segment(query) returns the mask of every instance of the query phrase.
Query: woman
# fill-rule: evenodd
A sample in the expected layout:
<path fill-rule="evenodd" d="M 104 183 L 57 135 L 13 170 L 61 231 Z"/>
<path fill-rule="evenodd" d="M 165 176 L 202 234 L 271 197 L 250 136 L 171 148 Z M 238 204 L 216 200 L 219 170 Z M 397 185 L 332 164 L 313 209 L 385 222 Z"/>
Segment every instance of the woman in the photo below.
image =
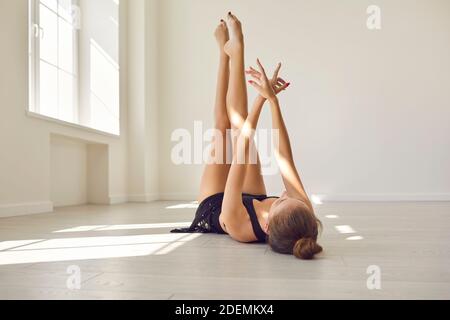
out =
<path fill-rule="evenodd" d="M 317 243 L 320 222 L 315 216 L 312 204 L 307 195 L 295 166 L 290 143 L 278 100 L 277 94 L 287 89 L 290 85 L 278 76 L 282 64 L 279 64 L 273 78 L 269 80 L 263 67 L 258 59 L 259 71 L 253 68 L 245 72 L 244 65 L 244 38 L 240 21 L 230 12 L 226 22 L 222 20 L 215 33 L 220 50 L 220 60 L 215 111 L 215 127 L 218 135 L 214 141 L 210 157 L 215 159 L 206 165 L 201 183 L 199 201 L 200 205 L 197 211 L 195 220 L 190 228 L 174 230 L 173 232 L 194 232 L 227 234 L 237 241 L 247 243 L 268 241 L 271 248 L 276 252 L 284 254 L 292 254 L 301 259 L 311 259 L 323 250 Z M 280 198 L 266 197 L 266 189 L 262 175 L 259 157 L 251 164 L 248 158 L 257 153 L 252 134 L 256 129 L 260 114 L 266 101 L 270 103 L 274 129 L 279 131 L 279 144 L 276 156 L 286 189 Z M 249 114 L 248 111 L 245 73 L 253 78 L 249 83 L 260 93 Z M 231 129 L 238 132 L 238 139 L 233 140 L 233 162 L 227 161 L 227 144 L 222 143 Z M 245 161 L 238 161 L 239 154 L 245 156 Z"/>

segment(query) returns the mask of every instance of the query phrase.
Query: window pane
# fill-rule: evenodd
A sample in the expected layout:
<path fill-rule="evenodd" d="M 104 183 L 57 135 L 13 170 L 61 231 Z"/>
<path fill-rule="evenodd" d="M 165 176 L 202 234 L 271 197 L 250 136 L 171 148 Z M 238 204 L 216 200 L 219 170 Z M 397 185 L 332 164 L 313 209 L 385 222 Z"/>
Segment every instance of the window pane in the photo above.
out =
<path fill-rule="evenodd" d="M 71 23 L 72 23 L 73 18 L 72 15 L 72 0 L 59 0 L 59 9 L 58 14 L 62 17 L 67 21 Z"/>
<path fill-rule="evenodd" d="M 73 29 L 70 24 L 61 18 L 58 18 L 59 22 L 59 41 L 58 45 L 59 65 L 60 68 L 71 73 L 74 73 L 74 45 L 73 47 L 74 40 L 74 36 Z"/>
<path fill-rule="evenodd" d="M 45 116 L 94 128 L 114 134 L 120 134 L 119 72 L 119 23 L 118 19 L 119 7 L 119 0 L 30 0 L 30 47 L 30 110 L 41 114 Z"/>
<path fill-rule="evenodd" d="M 114 134 L 120 134 L 119 120 L 111 111 L 109 106 L 108 106 L 100 99 L 95 94 L 91 93 L 90 101 L 91 103 L 91 112 L 90 117 L 91 123 L 91 127 L 95 129 L 107 132 Z"/>
<path fill-rule="evenodd" d="M 119 129 L 120 110 L 119 105 L 119 69 L 117 64 L 104 48 L 91 39 L 90 54 L 90 78 L 91 100 L 91 123 L 98 129 L 113 133 L 118 133 Z"/>
<path fill-rule="evenodd" d="M 39 108 L 41 114 L 51 117 L 57 117 L 58 115 L 57 80 L 57 69 L 54 67 L 46 63 L 41 61 L 40 64 L 40 104 Z"/>
<path fill-rule="evenodd" d="M 73 122 L 76 121 L 74 111 L 74 80 L 73 76 L 63 71 L 59 71 L 59 115 L 59 119 L 69 122 Z"/>
<path fill-rule="evenodd" d="M 58 39 L 57 35 L 58 21 L 57 15 L 42 5 L 40 5 L 40 25 L 42 29 L 40 44 L 40 57 L 45 60 L 57 66 L 57 43 Z"/>
<path fill-rule="evenodd" d="M 57 0 L 40 0 L 40 3 L 46 6 L 52 10 L 56 12 L 57 12 Z"/>

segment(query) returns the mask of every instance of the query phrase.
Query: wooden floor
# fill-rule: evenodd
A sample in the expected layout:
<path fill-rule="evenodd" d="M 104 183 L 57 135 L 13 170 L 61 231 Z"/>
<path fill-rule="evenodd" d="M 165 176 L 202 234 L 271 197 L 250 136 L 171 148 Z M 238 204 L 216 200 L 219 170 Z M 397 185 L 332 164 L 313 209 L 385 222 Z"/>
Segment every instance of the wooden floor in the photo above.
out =
<path fill-rule="evenodd" d="M 326 251 L 314 261 L 298 261 L 294 257 L 275 254 L 264 245 L 247 245 L 234 242 L 225 236 L 209 235 L 171 235 L 169 232 L 173 225 L 190 221 L 195 211 L 195 205 L 176 202 L 158 202 L 149 204 L 129 204 L 110 207 L 92 206 L 65 208 L 50 214 L 0 219 L 0 299 L 250 299 L 450 299 L 450 203 L 340 204 L 318 206 L 317 211 L 325 226 L 321 241 Z M 369 290 L 367 284 L 369 266 L 377 266 L 381 272 L 381 290 Z M 81 273 L 80 289 L 70 290 L 68 284 L 72 288 L 78 269 Z"/>

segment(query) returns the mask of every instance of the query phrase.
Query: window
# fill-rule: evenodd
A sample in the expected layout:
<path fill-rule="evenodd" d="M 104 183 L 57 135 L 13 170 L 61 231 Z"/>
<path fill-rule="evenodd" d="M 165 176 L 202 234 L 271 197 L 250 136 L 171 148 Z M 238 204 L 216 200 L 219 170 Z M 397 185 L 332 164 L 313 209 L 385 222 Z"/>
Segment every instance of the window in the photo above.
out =
<path fill-rule="evenodd" d="M 45 117 L 79 125 L 114 134 L 120 134 L 120 124 L 118 43 L 119 29 L 118 8 L 119 4 L 118 0 L 30 0 L 30 48 L 29 52 L 30 78 L 30 95 L 29 111 Z"/>

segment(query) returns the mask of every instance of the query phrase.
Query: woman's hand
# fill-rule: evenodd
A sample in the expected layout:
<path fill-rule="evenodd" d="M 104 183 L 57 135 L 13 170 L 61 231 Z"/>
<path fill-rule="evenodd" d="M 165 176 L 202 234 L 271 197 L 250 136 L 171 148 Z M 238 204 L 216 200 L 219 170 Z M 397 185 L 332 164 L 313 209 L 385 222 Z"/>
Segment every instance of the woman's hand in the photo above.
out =
<path fill-rule="evenodd" d="M 269 80 L 266 73 L 264 68 L 261 63 L 259 59 L 257 61 L 259 71 L 251 67 L 246 73 L 254 78 L 256 80 L 250 80 L 249 82 L 259 93 L 262 97 L 268 100 L 275 98 L 279 93 L 287 89 L 291 85 L 278 76 L 281 69 L 281 62 L 277 67 L 272 78 Z"/>

